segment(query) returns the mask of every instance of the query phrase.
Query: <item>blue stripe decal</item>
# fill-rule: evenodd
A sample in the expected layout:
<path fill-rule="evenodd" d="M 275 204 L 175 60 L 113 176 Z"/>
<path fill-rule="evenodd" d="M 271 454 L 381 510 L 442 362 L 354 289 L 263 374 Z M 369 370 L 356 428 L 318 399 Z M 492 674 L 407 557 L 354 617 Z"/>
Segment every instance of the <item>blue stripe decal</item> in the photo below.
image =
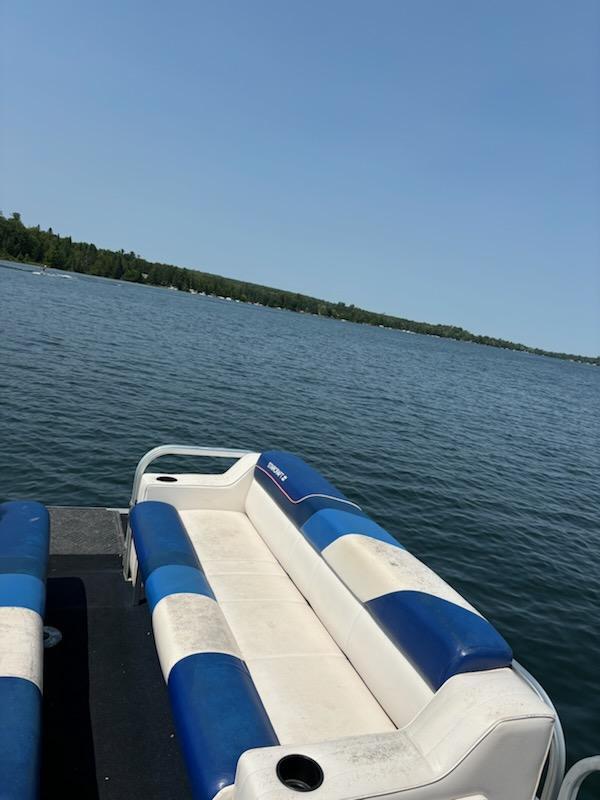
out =
<path fill-rule="evenodd" d="M 401 544 L 384 529 L 368 517 L 350 511 L 342 510 L 338 508 L 328 508 L 317 511 L 303 525 L 302 532 L 307 540 L 317 549 L 321 551 L 342 536 L 352 534 L 359 534 L 402 548 Z"/>
<path fill-rule="evenodd" d="M 45 586 L 43 581 L 38 578 L 28 574 L 0 574 L 0 607 L 21 607 L 31 609 L 43 617 L 45 602 Z"/>
<path fill-rule="evenodd" d="M 177 565 L 200 568 L 197 556 L 177 511 L 172 505 L 157 501 L 144 501 L 135 505 L 130 514 L 130 521 L 138 562 L 144 582 L 156 568 L 168 565 Z"/>
<path fill-rule="evenodd" d="M 315 470 L 295 455 L 282 451 L 267 451 L 259 457 L 255 468 L 254 477 L 291 521 L 299 528 L 316 512 L 325 508 L 351 509 L 360 516 L 363 512 L 357 505 L 351 502 L 337 489 Z"/>
<path fill-rule="evenodd" d="M 32 575 L 42 580 L 46 577 L 49 546 L 49 517 L 47 509 L 39 503 L 31 501 L 13 501 L 0 504 L 0 573 L 19 573 Z"/>
<path fill-rule="evenodd" d="M 0 677 L 0 797 L 12 800 L 39 800 L 39 790 L 41 726 L 41 693 L 35 684 L 25 679 L 13 677 Z"/>
<path fill-rule="evenodd" d="M 173 594 L 186 593 L 200 594 L 214 599 L 214 595 L 203 572 L 193 567 L 178 565 L 166 565 L 155 569 L 145 581 L 145 593 L 151 611 L 162 598 Z"/>
<path fill-rule="evenodd" d="M 195 800 L 211 800 L 223 787 L 234 784 L 237 763 L 241 755 L 248 749 L 278 745 L 278 740 L 246 666 L 239 658 L 220 653 L 200 653 L 181 659 L 171 670 L 168 681 L 168 688 L 178 737 L 187 767 Z"/>
<path fill-rule="evenodd" d="M 432 595 L 416 591 L 399 591 L 378 597 L 365 603 L 366 607 L 388 637 L 402 651 L 435 692 L 449 678 L 458 673 L 486 670 L 510 666 L 512 662 L 512 651 L 506 642 L 487 620 L 460 606 Z"/>

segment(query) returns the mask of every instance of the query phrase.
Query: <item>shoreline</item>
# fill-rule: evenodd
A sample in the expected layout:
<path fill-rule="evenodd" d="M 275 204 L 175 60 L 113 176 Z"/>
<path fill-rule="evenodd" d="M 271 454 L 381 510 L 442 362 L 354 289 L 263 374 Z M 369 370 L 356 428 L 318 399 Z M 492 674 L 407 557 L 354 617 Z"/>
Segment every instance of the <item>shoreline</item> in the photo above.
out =
<path fill-rule="evenodd" d="M 334 303 L 309 296 L 249 283 L 179 267 L 167 267 L 172 270 L 179 270 L 193 277 L 198 275 L 198 283 L 204 277 L 225 281 L 232 284 L 229 294 L 223 295 L 197 289 L 192 286 L 181 288 L 171 284 L 149 281 L 150 273 L 141 273 L 138 279 L 96 274 L 92 272 L 55 266 L 46 268 L 64 274 L 101 278 L 121 283 L 129 283 L 172 291 L 251 306 L 291 312 L 400 332 L 481 345 L 514 352 L 541 356 L 589 366 L 600 366 L 600 356 L 586 356 L 548 351 L 501 339 L 474 334 L 461 328 L 432 323 L 424 323 L 369 311 L 340 303 Z M 289 294 L 297 303 L 304 301 L 311 305 L 315 303 L 335 313 L 322 313 L 305 308 L 269 304 L 234 295 L 253 289 L 276 293 L 284 301 Z M 0 266 L 11 269 L 10 264 L 19 265 L 12 268 L 45 267 L 44 262 L 23 261 L 11 256 L 0 255 Z M 345 310 L 367 316 L 367 319 L 353 319 L 342 315 Z"/>

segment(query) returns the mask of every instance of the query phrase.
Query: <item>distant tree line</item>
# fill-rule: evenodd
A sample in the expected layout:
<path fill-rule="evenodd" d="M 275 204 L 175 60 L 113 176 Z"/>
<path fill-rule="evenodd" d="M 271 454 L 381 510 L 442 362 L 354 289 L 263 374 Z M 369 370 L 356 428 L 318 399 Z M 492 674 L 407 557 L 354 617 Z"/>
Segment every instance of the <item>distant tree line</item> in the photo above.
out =
<path fill-rule="evenodd" d="M 341 320 L 408 331 L 553 357 L 600 365 L 600 357 L 589 357 L 547 351 L 492 337 L 476 335 L 462 328 L 449 325 L 425 323 L 369 311 L 340 302 L 335 303 L 300 294 L 161 263 L 148 261 L 133 252 L 115 251 L 99 248 L 92 244 L 72 241 L 71 237 L 60 236 L 50 228 L 46 231 L 37 226 L 27 228 L 16 211 L 7 219 L 0 211 L 0 258 L 45 265 L 63 270 L 164 287 L 173 287 L 182 291 L 190 291 L 299 312 L 309 313 Z"/>

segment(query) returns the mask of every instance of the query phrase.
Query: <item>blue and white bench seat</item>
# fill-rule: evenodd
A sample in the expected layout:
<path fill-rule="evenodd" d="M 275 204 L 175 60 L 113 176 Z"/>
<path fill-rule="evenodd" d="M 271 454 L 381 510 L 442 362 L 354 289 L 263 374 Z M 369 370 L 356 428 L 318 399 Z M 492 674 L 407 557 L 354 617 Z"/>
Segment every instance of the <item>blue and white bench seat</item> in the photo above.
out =
<path fill-rule="evenodd" d="M 156 643 L 198 800 L 246 800 L 290 798 L 289 790 L 278 782 L 275 766 L 283 754 L 300 752 L 321 762 L 325 772 L 324 784 L 313 793 L 314 800 L 384 795 L 405 800 L 486 795 L 502 800 L 530 800 L 551 735 L 552 715 L 511 669 L 512 654 L 506 642 L 474 608 L 313 469 L 292 454 L 270 451 L 246 460 L 247 481 L 244 497 L 239 500 L 241 466 L 236 466 L 236 494 L 225 499 L 223 487 L 213 493 L 210 482 L 198 493 L 202 501 L 193 507 L 188 483 L 178 516 L 170 505 L 152 502 L 152 485 L 131 513 L 134 542 L 153 617 Z M 177 665 L 207 652 L 224 654 L 244 665 L 245 714 L 252 729 L 248 739 L 226 753 L 227 769 L 217 781 L 194 778 L 194 770 L 207 770 L 203 753 L 240 724 L 218 684 L 209 711 L 195 712 L 180 699 L 203 690 L 204 683 L 182 672 L 175 698 L 171 686 Z M 150 542 L 158 542 L 162 555 L 149 557 Z M 162 532 L 176 529 L 177 546 Z M 175 483 L 168 498 L 176 505 L 178 496 Z M 198 572 L 164 571 L 166 565 Z"/>
<path fill-rule="evenodd" d="M 36 502 L 16 501 L 0 504 L 0 799 L 5 800 L 33 800 L 39 793 L 43 651 L 43 619 L 45 600 L 45 584 L 49 546 L 49 517 L 45 507 Z"/>

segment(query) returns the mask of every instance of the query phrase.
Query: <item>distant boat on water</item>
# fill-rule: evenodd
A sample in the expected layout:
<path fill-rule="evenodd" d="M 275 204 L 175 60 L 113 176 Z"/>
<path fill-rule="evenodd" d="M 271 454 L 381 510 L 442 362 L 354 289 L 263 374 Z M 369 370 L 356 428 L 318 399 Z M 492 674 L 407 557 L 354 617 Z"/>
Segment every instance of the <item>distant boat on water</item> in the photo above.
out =
<path fill-rule="evenodd" d="M 57 272 L 49 272 L 47 265 L 43 265 L 41 271 L 33 271 L 32 273 L 33 275 L 44 276 L 67 279 L 72 280 L 74 276 L 66 274 Z"/>

